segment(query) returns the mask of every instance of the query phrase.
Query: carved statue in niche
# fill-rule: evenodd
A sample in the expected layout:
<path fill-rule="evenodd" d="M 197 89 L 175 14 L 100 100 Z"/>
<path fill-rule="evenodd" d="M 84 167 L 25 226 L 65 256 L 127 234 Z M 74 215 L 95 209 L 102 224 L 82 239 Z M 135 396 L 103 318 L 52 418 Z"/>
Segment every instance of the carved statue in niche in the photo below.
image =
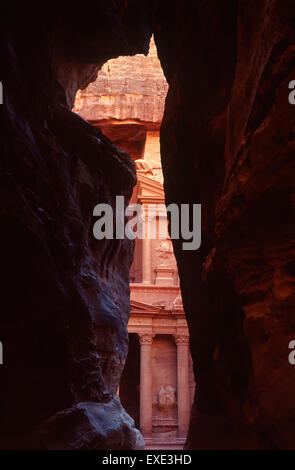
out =
<path fill-rule="evenodd" d="M 176 396 L 176 388 L 172 386 L 162 386 L 159 391 L 158 393 L 157 402 L 158 407 L 163 410 L 169 410 L 175 407 L 177 403 Z"/>
<path fill-rule="evenodd" d="M 183 310 L 183 304 L 181 294 L 179 293 L 176 297 L 173 302 L 173 309 L 176 310 Z"/>
<path fill-rule="evenodd" d="M 156 248 L 156 251 L 160 252 L 158 256 L 160 260 L 160 265 L 158 266 L 166 266 L 172 263 L 173 263 L 173 259 L 171 259 L 172 253 L 173 255 L 173 250 L 171 245 L 168 240 L 169 239 L 161 241 L 161 242 L 158 248 Z"/>

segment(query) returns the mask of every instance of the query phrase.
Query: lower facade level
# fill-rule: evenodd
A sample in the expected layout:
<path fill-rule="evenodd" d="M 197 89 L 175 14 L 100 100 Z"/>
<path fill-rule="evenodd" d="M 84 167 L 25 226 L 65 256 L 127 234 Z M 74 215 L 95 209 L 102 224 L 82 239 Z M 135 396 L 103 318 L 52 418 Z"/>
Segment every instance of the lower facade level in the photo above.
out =
<path fill-rule="evenodd" d="M 184 313 L 178 310 L 171 311 L 138 302 L 133 302 L 128 328 L 130 341 L 129 346 L 129 352 L 119 389 L 120 399 L 127 412 L 134 418 L 136 424 L 140 429 L 146 443 L 146 448 L 153 449 L 182 449 L 188 431 L 190 411 L 195 389 L 189 346 L 189 335 Z"/>

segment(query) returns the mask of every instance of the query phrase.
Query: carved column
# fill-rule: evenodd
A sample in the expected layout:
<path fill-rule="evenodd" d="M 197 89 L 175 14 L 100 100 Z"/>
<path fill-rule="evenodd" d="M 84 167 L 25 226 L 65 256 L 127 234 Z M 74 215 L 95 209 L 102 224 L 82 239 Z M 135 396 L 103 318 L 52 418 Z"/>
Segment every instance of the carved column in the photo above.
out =
<path fill-rule="evenodd" d="M 190 411 L 189 392 L 189 336 L 184 334 L 175 335 L 175 340 L 177 347 L 177 379 L 178 385 L 177 389 L 178 405 L 178 436 L 181 438 L 186 438 L 187 433 L 189 424 Z"/>
<path fill-rule="evenodd" d="M 148 238 L 149 234 L 149 227 L 150 221 L 148 215 L 149 214 L 144 214 L 144 237 L 142 241 L 142 283 L 145 284 L 151 284 L 152 282 L 152 259 L 151 240 L 152 239 Z"/>
<path fill-rule="evenodd" d="M 151 258 L 151 240 L 145 237 L 142 241 L 142 283 L 145 284 L 150 284 L 152 283 L 152 279 Z"/>
<path fill-rule="evenodd" d="M 148 438 L 152 438 L 152 349 L 153 335 L 149 333 L 139 333 L 140 345 L 140 429 L 143 437 Z"/>

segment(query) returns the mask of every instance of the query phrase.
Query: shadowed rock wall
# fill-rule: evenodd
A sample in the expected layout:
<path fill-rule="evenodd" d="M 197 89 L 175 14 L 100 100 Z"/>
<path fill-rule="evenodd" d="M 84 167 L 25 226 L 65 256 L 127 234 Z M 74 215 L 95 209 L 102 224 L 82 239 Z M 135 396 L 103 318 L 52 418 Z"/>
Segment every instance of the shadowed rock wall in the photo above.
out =
<path fill-rule="evenodd" d="M 129 241 L 94 240 L 92 230 L 95 220 L 92 215 L 95 205 L 102 202 L 114 205 L 115 195 L 125 195 L 127 204 L 136 181 L 134 164 L 128 154 L 113 146 L 101 132 L 70 111 L 71 101 L 78 88 L 93 79 L 99 64 L 120 54 L 147 53 L 151 34 L 145 8 L 138 8 L 137 2 L 100 1 L 90 2 L 86 11 L 73 12 L 67 2 L 49 3 L 42 6 L 29 2 L 12 2 L 1 17 L 1 77 L 4 93 L 4 104 L 0 106 L 1 162 L 1 308 L 0 335 L 4 351 L 4 363 L 1 367 L 0 408 L 0 448 L 128 449 L 143 447 L 143 441 L 132 420 L 123 410 L 116 394 L 128 347 L 127 323 L 129 315 L 129 270 L 133 255 L 133 243 Z"/>
<path fill-rule="evenodd" d="M 178 241 L 174 243 L 181 282 L 183 300 L 191 334 L 191 348 L 195 369 L 197 388 L 187 448 L 295 448 L 295 369 L 288 363 L 289 343 L 295 337 L 294 244 L 294 186 L 295 182 L 294 139 L 294 109 L 288 102 L 288 84 L 294 78 L 295 6 L 294 1 L 259 0 L 197 1 L 158 2 L 158 22 L 155 26 L 155 40 L 162 65 L 170 86 L 161 131 L 161 150 L 167 202 L 202 203 L 202 247 L 197 253 L 183 252 Z"/>

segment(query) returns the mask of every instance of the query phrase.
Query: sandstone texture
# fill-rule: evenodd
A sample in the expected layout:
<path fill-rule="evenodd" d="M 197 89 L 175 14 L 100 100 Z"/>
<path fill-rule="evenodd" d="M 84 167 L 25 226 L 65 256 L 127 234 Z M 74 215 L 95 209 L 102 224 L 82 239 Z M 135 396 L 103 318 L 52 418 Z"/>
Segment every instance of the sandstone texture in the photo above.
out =
<path fill-rule="evenodd" d="M 74 110 L 81 116 L 90 121 L 115 120 L 134 120 L 145 121 L 160 125 L 163 115 L 166 95 L 168 86 L 162 70 L 160 62 L 158 58 L 154 41 L 152 38 L 150 45 L 149 53 L 147 57 L 142 54 L 132 57 L 121 57 L 107 61 L 99 72 L 96 80 L 92 83 L 84 90 L 79 91 L 76 98 Z"/>
<path fill-rule="evenodd" d="M 294 78 L 295 6 L 293 1 L 281 2 L 274 0 L 220 2 L 212 0 L 207 2 L 193 1 L 159 2 L 159 20 L 155 40 L 166 77 L 170 85 L 161 132 L 161 151 L 167 202 L 202 203 L 202 247 L 197 253 L 184 253 L 176 240 L 174 244 L 181 282 L 183 301 L 191 334 L 191 350 L 194 362 L 197 389 L 187 448 L 295 448 L 295 368 L 288 363 L 289 343 L 295 336 L 294 217 L 295 183 L 294 136 L 294 108 L 288 102 L 288 84 Z"/>
<path fill-rule="evenodd" d="M 106 403 L 84 402 L 80 402 L 75 406 L 57 413 L 43 423 L 39 431 L 42 436 L 43 441 L 46 442 L 46 447 L 55 450 L 108 450 L 113 449 L 120 450 L 124 450 L 132 448 L 137 450 L 144 449 L 144 441 L 139 431 L 135 429 L 133 420 L 126 412 L 123 408 L 118 397 L 114 397 Z"/>
<path fill-rule="evenodd" d="M 1 20 L 1 80 L 4 92 L 4 104 L 0 106 L 1 202 L 1 306 L 0 335 L 4 353 L 4 363 L 1 367 L 0 408 L 0 449 L 84 448 L 99 449 L 140 448 L 143 444 L 138 431 L 115 397 L 128 348 L 127 324 L 129 316 L 129 270 L 133 256 L 133 242 L 126 240 L 96 240 L 92 235 L 94 206 L 102 202 L 114 205 L 115 195 L 125 195 L 127 204 L 136 181 L 134 164 L 127 153 L 113 146 L 100 131 L 70 111 L 71 98 L 96 65 L 120 54 L 147 53 L 151 34 L 145 10 L 138 9 L 135 2 L 92 2 L 87 12 L 79 12 L 79 18 L 68 9 L 67 2 L 60 2 L 59 7 L 44 3 L 42 14 L 33 2 L 9 5 Z"/>
<path fill-rule="evenodd" d="M 86 88 L 106 62 L 119 56 L 147 54 L 152 32 L 169 88 L 161 130 L 161 154 L 167 203 L 202 203 L 202 247 L 197 252 L 181 251 L 181 240 L 174 242 L 185 312 L 190 330 L 190 342 L 197 387 L 187 447 L 196 449 L 233 448 L 295 448 L 295 367 L 288 363 L 288 343 L 295 338 L 295 264 L 294 187 L 295 175 L 294 142 L 295 131 L 294 108 L 288 101 L 288 83 L 295 78 L 295 5 L 293 0 L 172 0 L 96 0 L 76 10 L 67 2 L 37 4 L 31 1 L 6 4 L 0 19 L 0 79 L 3 85 L 4 103 L 0 108 L 1 197 L 0 202 L 1 232 L 0 240 L 1 262 L 0 338 L 4 352 L 4 364 L 0 366 L 0 449 L 103 449 L 142 448 L 142 439 L 115 396 L 128 349 L 127 323 L 129 315 L 129 270 L 133 256 L 133 244 L 128 241 L 96 241 L 92 234 L 94 206 L 102 201 L 114 205 L 115 194 L 130 198 L 136 181 L 134 164 L 128 154 L 111 143 L 102 132 L 71 111 L 77 90 Z M 95 105 L 84 109 L 88 119 L 96 121 L 96 106 L 103 106 L 106 121 L 122 119 L 158 123 L 162 116 L 163 98 L 168 88 L 161 77 L 158 91 L 162 105 L 155 109 L 150 93 L 159 78 L 140 65 L 143 58 L 137 58 L 142 79 L 124 79 L 124 59 L 116 73 L 114 64 L 102 74 L 104 88 L 111 79 L 118 90 L 110 97 L 107 92 L 95 91 Z M 141 127 L 128 140 L 140 156 L 142 142 Z"/>

